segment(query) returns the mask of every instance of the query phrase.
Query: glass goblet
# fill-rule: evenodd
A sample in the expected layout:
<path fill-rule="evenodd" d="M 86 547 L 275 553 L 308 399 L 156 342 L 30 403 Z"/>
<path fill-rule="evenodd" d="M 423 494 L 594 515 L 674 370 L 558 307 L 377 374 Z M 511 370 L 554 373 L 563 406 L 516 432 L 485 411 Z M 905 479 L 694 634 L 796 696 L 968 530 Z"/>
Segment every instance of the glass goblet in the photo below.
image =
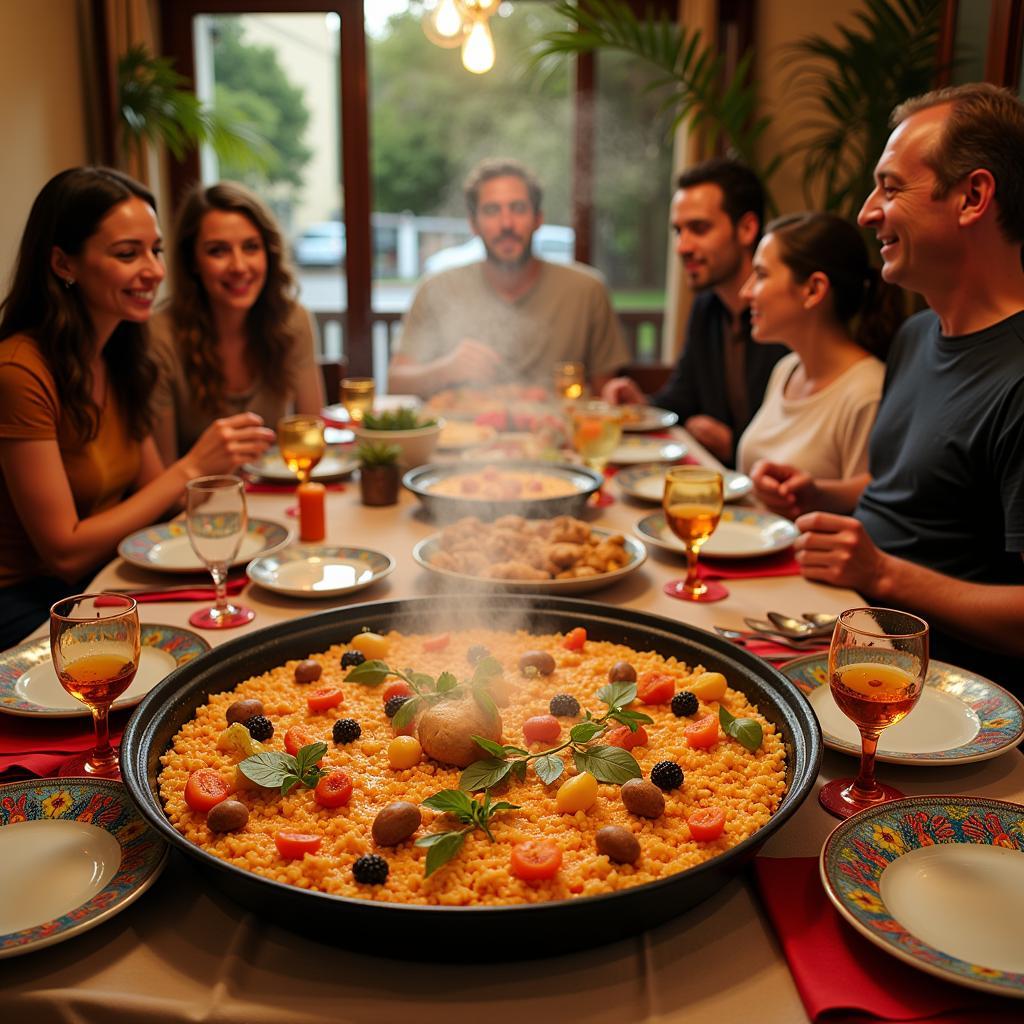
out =
<path fill-rule="evenodd" d="M 194 552 L 207 567 L 213 579 L 216 594 L 214 607 L 196 610 L 188 621 L 199 628 L 220 629 L 240 626 L 253 620 L 256 614 L 251 608 L 227 601 L 226 581 L 229 567 L 236 557 L 247 530 L 247 509 L 243 483 L 235 476 L 209 476 L 192 480 L 187 484 L 186 501 L 186 523 L 189 539 Z"/>
<path fill-rule="evenodd" d="M 835 625 L 828 658 L 829 685 L 838 708 L 858 726 L 862 741 L 860 766 L 856 778 L 835 780 L 823 786 L 819 793 L 819 802 L 832 814 L 844 819 L 863 809 L 905 795 L 893 787 L 879 782 L 875 776 L 875 759 L 880 731 L 904 719 L 916 705 L 922 693 L 928 666 L 928 624 L 918 617 L 898 610 L 879 608 L 857 608 L 842 612 Z"/>
<path fill-rule="evenodd" d="M 326 449 L 322 420 L 317 416 L 295 415 L 279 419 L 277 426 L 277 436 L 280 453 L 290 471 L 297 476 L 299 489 L 309 480 L 313 470 L 323 457 Z M 286 514 L 293 516 L 298 515 L 300 506 L 286 508 Z"/>
<path fill-rule="evenodd" d="M 62 776 L 89 775 L 120 778 L 117 753 L 110 744 L 108 718 L 111 705 L 131 684 L 138 669 L 140 653 L 140 626 L 136 600 L 120 594 L 84 594 L 69 597 L 56 602 L 50 609 L 50 645 L 53 664 L 60 683 L 67 692 L 87 706 L 92 714 L 96 743 L 91 751 L 74 756 L 60 766 L 58 774 Z"/>
<path fill-rule="evenodd" d="M 717 527 L 723 507 L 723 480 L 721 472 L 697 466 L 681 466 L 667 470 L 665 477 L 662 505 L 667 525 L 684 545 L 687 559 L 687 574 L 685 579 L 670 581 L 664 589 L 673 596 L 689 601 L 716 601 L 728 596 L 728 590 L 718 582 L 700 580 L 697 570 L 700 549 Z"/>
<path fill-rule="evenodd" d="M 350 377 L 341 380 L 341 403 L 348 413 L 351 423 L 358 425 L 362 423 L 365 415 L 372 411 L 375 397 L 375 380 L 371 377 Z"/>
<path fill-rule="evenodd" d="M 599 401 L 587 400 L 573 403 L 570 413 L 573 433 L 573 446 L 587 467 L 603 472 L 611 455 L 622 441 L 622 409 Z"/>

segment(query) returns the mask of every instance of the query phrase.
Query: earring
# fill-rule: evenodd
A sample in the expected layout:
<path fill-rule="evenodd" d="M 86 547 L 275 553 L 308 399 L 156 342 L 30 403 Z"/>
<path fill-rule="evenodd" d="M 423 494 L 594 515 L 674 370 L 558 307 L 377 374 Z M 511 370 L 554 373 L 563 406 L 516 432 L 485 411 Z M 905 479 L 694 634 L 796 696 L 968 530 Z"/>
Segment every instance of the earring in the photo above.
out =
<path fill-rule="evenodd" d="M 70 288 L 75 284 L 75 279 L 72 277 L 68 277 L 63 279 L 63 284 L 66 290 Z"/>

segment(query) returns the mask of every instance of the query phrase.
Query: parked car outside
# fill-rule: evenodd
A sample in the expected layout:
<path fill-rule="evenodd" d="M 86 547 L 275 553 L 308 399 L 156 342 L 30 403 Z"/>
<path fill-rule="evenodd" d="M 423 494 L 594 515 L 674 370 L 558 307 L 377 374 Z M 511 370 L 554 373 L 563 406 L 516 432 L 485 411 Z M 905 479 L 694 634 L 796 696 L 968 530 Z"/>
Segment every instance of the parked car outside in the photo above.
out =
<path fill-rule="evenodd" d="M 567 264 L 574 261 L 575 234 L 573 229 L 565 226 L 542 224 L 533 235 L 532 248 L 534 255 L 551 262 Z M 433 274 L 455 267 L 481 261 L 485 258 L 485 248 L 478 235 L 465 242 L 439 250 L 426 259 L 423 266 L 424 274 Z"/>
<path fill-rule="evenodd" d="M 313 224 L 306 228 L 295 240 L 293 248 L 296 263 L 301 266 L 339 266 L 344 263 L 346 252 L 345 225 L 340 221 L 328 221 Z"/>

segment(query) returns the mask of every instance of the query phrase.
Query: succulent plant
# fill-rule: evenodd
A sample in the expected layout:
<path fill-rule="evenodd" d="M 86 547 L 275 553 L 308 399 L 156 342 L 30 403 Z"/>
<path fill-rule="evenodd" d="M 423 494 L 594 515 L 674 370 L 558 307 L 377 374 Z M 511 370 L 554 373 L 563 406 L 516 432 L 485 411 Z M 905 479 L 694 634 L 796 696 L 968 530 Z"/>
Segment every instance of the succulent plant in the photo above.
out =
<path fill-rule="evenodd" d="M 401 454 L 401 449 L 393 444 L 364 442 L 358 446 L 355 453 L 362 467 L 386 466 L 395 465 Z"/>
<path fill-rule="evenodd" d="M 362 426 L 367 429 L 383 431 L 419 429 L 435 425 L 436 420 L 432 418 L 421 421 L 415 409 L 403 407 L 398 409 L 384 411 L 378 414 L 366 413 L 363 420 Z"/>

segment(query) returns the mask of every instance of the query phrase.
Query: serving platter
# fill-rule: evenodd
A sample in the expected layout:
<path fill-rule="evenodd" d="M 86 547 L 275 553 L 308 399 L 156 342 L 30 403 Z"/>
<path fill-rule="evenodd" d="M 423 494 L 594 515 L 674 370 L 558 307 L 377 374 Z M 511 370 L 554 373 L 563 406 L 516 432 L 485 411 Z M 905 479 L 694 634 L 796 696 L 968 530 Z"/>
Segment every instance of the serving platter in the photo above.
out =
<path fill-rule="evenodd" d="M 572 494 L 554 497 L 499 499 L 483 500 L 460 496 L 441 495 L 433 492 L 433 488 L 442 481 L 477 475 L 491 468 L 489 463 L 467 462 L 427 464 L 408 471 L 403 477 L 403 485 L 418 497 L 425 511 L 441 519 L 452 519 L 470 515 L 483 519 L 493 519 L 506 514 L 518 514 L 528 518 L 543 518 L 561 515 L 579 515 L 584 509 L 590 496 L 600 488 L 604 480 L 603 475 L 585 467 L 562 463 L 509 459 L 501 463 L 501 470 L 529 473 L 558 479 L 572 487 Z"/>
<path fill-rule="evenodd" d="M 475 576 L 437 567 L 430 562 L 440 548 L 440 534 L 434 534 L 418 543 L 413 550 L 413 558 L 423 568 L 439 579 L 460 590 L 471 588 L 514 593 L 556 594 L 562 595 L 587 593 L 606 587 L 634 573 L 646 561 L 647 552 L 643 544 L 629 537 L 624 537 L 624 546 L 630 557 L 628 564 L 614 571 L 576 578 L 537 580 L 519 580 L 497 579 Z M 592 527 L 591 534 L 603 539 L 613 536 L 615 532 Z"/>
<path fill-rule="evenodd" d="M 345 546 L 310 545 L 294 545 L 248 563 L 246 573 L 251 581 L 267 589 L 287 596 L 311 599 L 340 596 L 361 591 L 389 575 L 394 569 L 394 562 L 387 554 L 370 549 Z"/>
<path fill-rule="evenodd" d="M 271 448 L 264 453 L 259 460 L 245 464 L 242 468 L 250 476 L 263 480 L 274 482 L 297 484 L 297 477 L 286 465 L 277 448 Z M 336 480 L 351 474 L 358 467 L 358 460 L 354 455 L 336 447 L 329 446 L 320 462 L 312 470 L 311 479 L 318 482 Z"/>
<path fill-rule="evenodd" d="M 701 554 L 713 558 L 734 559 L 764 556 L 783 551 L 790 547 L 800 533 L 791 521 L 778 515 L 742 508 L 723 510 L 717 529 L 701 549 Z M 671 531 L 662 512 L 655 512 L 644 517 L 636 523 L 635 530 L 642 539 L 660 548 L 679 554 L 685 554 L 685 547 Z"/>
<path fill-rule="evenodd" d="M 820 728 L 796 687 L 768 664 L 722 639 L 684 623 L 632 610 L 561 597 L 476 594 L 462 598 L 431 597 L 353 605 L 277 624 L 220 645 L 202 659 L 181 668 L 147 696 L 131 718 L 121 744 L 121 766 L 124 779 L 147 822 L 172 845 L 203 866 L 216 887 L 266 917 L 334 942 L 365 948 L 371 942 L 393 943 L 394 935 L 403 935 L 400 955 L 416 959 L 450 959 L 454 948 L 460 960 L 542 956 L 616 940 L 659 924 L 718 891 L 793 814 L 812 789 L 821 757 Z M 235 688 L 239 681 L 327 647 L 365 627 L 377 632 L 421 632 L 451 625 L 494 627 L 495 623 L 540 634 L 566 632 L 583 624 L 590 639 L 613 641 L 724 672 L 733 687 L 744 692 L 776 728 L 787 749 L 786 793 L 777 811 L 763 828 L 735 847 L 695 868 L 640 886 L 608 894 L 533 904 L 490 907 L 410 905 L 331 896 L 281 883 L 237 867 L 188 842 L 166 819 L 158 793 L 160 758 L 180 728 L 212 694 Z"/>
<path fill-rule="evenodd" d="M 618 465 L 635 465 L 656 462 L 668 463 L 682 459 L 688 451 L 687 447 L 683 444 L 658 438 L 636 436 L 634 437 L 625 437 L 609 457 L 609 462 Z"/>
<path fill-rule="evenodd" d="M 0 653 L 0 713 L 24 717 L 47 718 L 88 717 L 91 713 L 87 707 L 68 693 L 61 685 L 53 667 L 48 636 L 31 639 Z M 141 644 L 139 668 L 129 688 L 113 702 L 112 710 L 134 706 L 170 672 L 210 649 L 209 643 L 196 633 L 180 627 L 145 623 L 141 627 Z"/>
<path fill-rule="evenodd" d="M 152 828 L 146 826 L 121 783 L 106 779 L 67 778 L 21 781 L 0 785 L 0 862 L 3 866 L 4 898 L 0 903 L 0 958 L 15 956 L 66 940 L 99 925 L 137 900 L 156 881 L 166 862 L 169 849 Z"/>
<path fill-rule="evenodd" d="M 145 569 L 173 574 L 208 572 L 207 568 L 193 552 L 188 536 L 185 521 L 181 518 L 143 529 L 126 537 L 118 547 L 118 554 L 129 563 Z M 231 566 L 244 565 L 254 558 L 283 546 L 291 539 L 291 532 L 283 525 L 269 520 L 249 518 L 248 531 Z"/>
<path fill-rule="evenodd" d="M 641 465 L 632 466 L 617 473 L 614 478 L 615 484 L 626 494 L 639 500 L 651 502 L 660 505 L 663 497 L 664 479 L 667 467 L 662 463 L 646 463 Z M 723 495 L 726 502 L 737 501 L 753 491 L 753 483 L 750 477 L 736 471 L 724 469 L 722 473 L 723 479 Z"/>
<path fill-rule="evenodd" d="M 678 423 L 678 416 L 675 412 L 657 407 L 646 405 L 628 405 L 623 407 L 625 415 L 623 420 L 622 429 L 627 432 L 645 432 L 666 429 Z"/>
<path fill-rule="evenodd" d="M 1024 806 L 980 797 L 940 795 L 900 799 L 869 808 L 840 823 L 827 839 L 820 856 L 820 874 L 827 894 L 845 920 L 876 946 L 914 967 L 954 983 L 1000 995 L 1024 998 L 1024 944 L 1020 940 L 1020 923 L 1024 915 Z"/>
<path fill-rule="evenodd" d="M 879 737 L 877 760 L 888 763 L 926 766 L 961 764 L 993 758 L 1018 745 L 1024 737 L 1024 705 L 1005 689 L 983 677 L 943 662 L 930 661 L 922 695 L 914 711 L 902 721 L 884 730 Z M 837 707 L 828 684 L 828 652 L 798 657 L 779 667 L 806 695 L 821 725 L 825 747 L 860 758 L 861 750 L 860 735 L 855 725 Z"/>

